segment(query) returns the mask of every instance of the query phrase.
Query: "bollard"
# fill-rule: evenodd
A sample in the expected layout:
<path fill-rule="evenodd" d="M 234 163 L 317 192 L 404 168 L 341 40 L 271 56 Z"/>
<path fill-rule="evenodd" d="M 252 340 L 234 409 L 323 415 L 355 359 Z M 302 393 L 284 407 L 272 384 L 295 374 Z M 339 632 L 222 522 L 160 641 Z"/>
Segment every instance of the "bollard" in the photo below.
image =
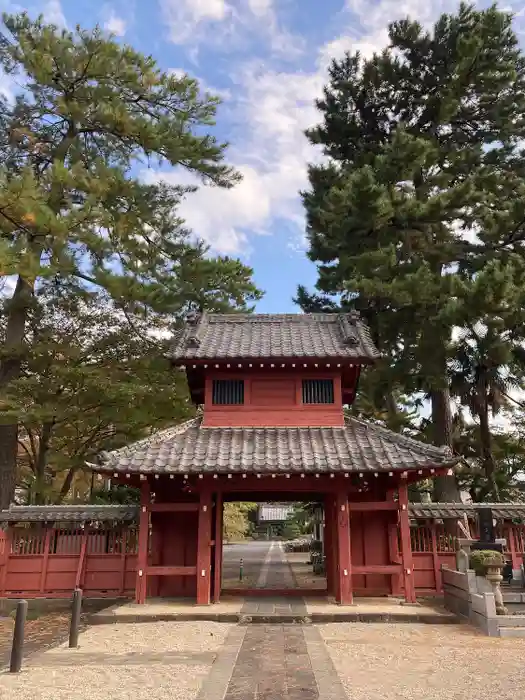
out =
<path fill-rule="evenodd" d="M 242 581 L 243 579 L 243 560 L 241 557 L 240 561 L 239 576 L 239 581 Z"/>
<path fill-rule="evenodd" d="M 20 600 L 17 604 L 14 631 L 13 635 L 11 656 L 10 663 L 10 673 L 16 673 L 20 672 L 22 664 L 23 654 L 24 635 L 25 625 L 28 607 L 28 602 L 25 600 Z"/>
<path fill-rule="evenodd" d="M 78 642 L 80 622 L 82 602 L 82 590 L 77 588 L 73 594 L 72 609 L 69 636 L 69 648 L 74 648 L 78 647 Z"/>

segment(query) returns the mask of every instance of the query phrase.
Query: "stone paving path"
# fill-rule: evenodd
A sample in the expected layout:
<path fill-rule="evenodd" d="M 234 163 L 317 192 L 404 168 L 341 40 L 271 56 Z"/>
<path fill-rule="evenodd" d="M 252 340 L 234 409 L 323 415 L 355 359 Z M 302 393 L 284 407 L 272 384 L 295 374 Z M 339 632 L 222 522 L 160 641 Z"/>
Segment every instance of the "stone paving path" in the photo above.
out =
<path fill-rule="evenodd" d="M 284 698 L 291 700 L 315 700 L 319 697 L 315 678 L 302 628 L 293 626 L 277 626 L 255 625 L 248 627 L 224 700 L 276 700 Z"/>
<path fill-rule="evenodd" d="M 224 647 L 201 690 L 197 700 L 343 700 L 347 698 L 326 648 L 316 628 L 297 625 L 256 624 L 238 628 L 228 636 Z M 281 544 L 274 541 L 265 553 L 257 579 L 257 588 L 289 588 L 293 586 L 293 576 Z M 306 604 L 302 598 L 266 597 L 246 598 L 241 611 L 244 615 L 257 614 L 261 615 L 282 614 L 307 615 Z"/>

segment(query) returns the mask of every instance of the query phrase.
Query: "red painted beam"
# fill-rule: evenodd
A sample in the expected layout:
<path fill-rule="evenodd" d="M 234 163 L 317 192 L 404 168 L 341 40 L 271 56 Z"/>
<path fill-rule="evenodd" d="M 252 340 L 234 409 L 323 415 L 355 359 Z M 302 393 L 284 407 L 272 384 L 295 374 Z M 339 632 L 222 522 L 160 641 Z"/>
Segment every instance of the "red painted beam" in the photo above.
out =
<path fill-rule="evenodd" d="M 365 565 L 352 565 L 352 574 L 398 574 L 402 572 L 402 564 L 380 565 L 369 564 Z"/>
<path fill-rule="evenodd" d="M 385 511 L 397 511 L 398 507 L 397 503 L 390 501 L 381 501 L 377 502 L 349 502 L 348 507 L 350 512 L 362 512 Z"/>
<path fill-rule="evenodd" d="M 197 572 L 197 566 L 148 566 L 145 573 L 149 576 L 195 576 Z"/>
<path fill-rule="evenodd" d="M 193 503 L 154 503 L 150 504 L 148 508 L 150 512 L 170 512 L 174 513 L 181 512 L 197 512 L 199 509 L 199 503 Z"/>

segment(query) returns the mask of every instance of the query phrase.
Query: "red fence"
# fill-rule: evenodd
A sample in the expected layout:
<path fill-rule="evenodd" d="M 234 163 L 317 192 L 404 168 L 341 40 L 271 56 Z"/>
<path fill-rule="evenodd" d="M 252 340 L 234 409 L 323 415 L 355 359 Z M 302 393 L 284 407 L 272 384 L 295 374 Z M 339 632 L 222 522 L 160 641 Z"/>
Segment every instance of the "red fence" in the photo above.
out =
<path fill-rule="evenodd" d="M 430 524 L 411 528 L 411 541 L 414 563 L 414 570 L 416 585 L 416 589 L 419 594 L 442 591 L 441 572 L 441 565 L 445 564 L 450 568 L 455 568 L 456 537 L 445 532 L 442 525 Z M 506 539 L 504 552 L 508 559 L 512 561 L 513 569 L 519 569 L 525 555 L 525 525 L 502 523 L 496 527 L 496 537 Z"/>
<path fill-rule="evenodd" d="M 24 528 L 12 529 L 7 533 L 0 530 L 0 597 L 68 597 L 75 587 L 81 587 L 87 597 L 101 597 L 134 596 L 137 559 L 137 530 L 135 526 L 92 530 L 65 528 Z M 456 538 L 446 533 L 441 525 L 429 524 L 410 528 L 416 590 L 419 595 L 442 593 L 441 566 L 455 567 Z M 525 554 L 525 525 L 503 524 L 498 527 L 498 535 L 507 539 L 506 554 L 513 563 L 513 568 L 519 568 Z"/>
<path fill-rule="evenodd" d="M 11 597 L 67 597 L 75 587 L 81 587 L 87 597 L 112 597 L 133 595 L 135 587 L 137 537 L 135 528 L 124 527 L 99 530 L 50 528 L 18 528 L 0 534 L 0 596 Z"/>

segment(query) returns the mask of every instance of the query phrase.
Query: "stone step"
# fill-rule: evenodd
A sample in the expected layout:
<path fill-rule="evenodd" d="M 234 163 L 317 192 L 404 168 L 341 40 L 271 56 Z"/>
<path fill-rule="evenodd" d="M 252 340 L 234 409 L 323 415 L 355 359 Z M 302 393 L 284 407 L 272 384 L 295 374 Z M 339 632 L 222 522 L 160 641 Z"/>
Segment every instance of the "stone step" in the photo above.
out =
<path fill-rule="evenodd" d="M 500 628 L 507 627 L 521 627 L 525 628 L 525 615 L 498 615 L 497 618 L 498 625 Z"/>
<path fill-rule="evenodd" d="M 509 614 L 514 615 L 518 614 L 521 615 L 525 615 L 525 603 L 517 603 L 505 601 L 504 603 L 509 612 Z"/>
<path fill-rule="evenodd" d="M 502 627 L 500 630 L 500 637 L 505 638 L 525 638 L 525 628 L 521 627 Z"/>
<path fill-rule="evenodd" d="M 525 592 L 519 591 L 502 590 L 502 594 L 505 604 L 510 603 L 521 603 L 525 604 Z"/>
<path fill-rule="evenodd" d="M 405 623 L 414 623 L 438 625 L 458 624 L 458 618 L 451 614 L 422 612 L 382 612 L 378 611 L 356 612 L 346 612 L 321 613 L 317 612 L 300 614 L 301 613 L 215 613 L 211 610 L 205 611 L 182 613 L 167 613 L 127 612 L 116 615 L 110 611 L 98 613 L 89 617 L 89 624 L 96 625 L 122 623 L 135 623 L 198 621 L 209 621 L 235 623 L 243 625 L 260 624 L 274 625 L 283 624 L 300 624 L 304 625 L 334 623 L 384 623 L 388 624 Z"/>

